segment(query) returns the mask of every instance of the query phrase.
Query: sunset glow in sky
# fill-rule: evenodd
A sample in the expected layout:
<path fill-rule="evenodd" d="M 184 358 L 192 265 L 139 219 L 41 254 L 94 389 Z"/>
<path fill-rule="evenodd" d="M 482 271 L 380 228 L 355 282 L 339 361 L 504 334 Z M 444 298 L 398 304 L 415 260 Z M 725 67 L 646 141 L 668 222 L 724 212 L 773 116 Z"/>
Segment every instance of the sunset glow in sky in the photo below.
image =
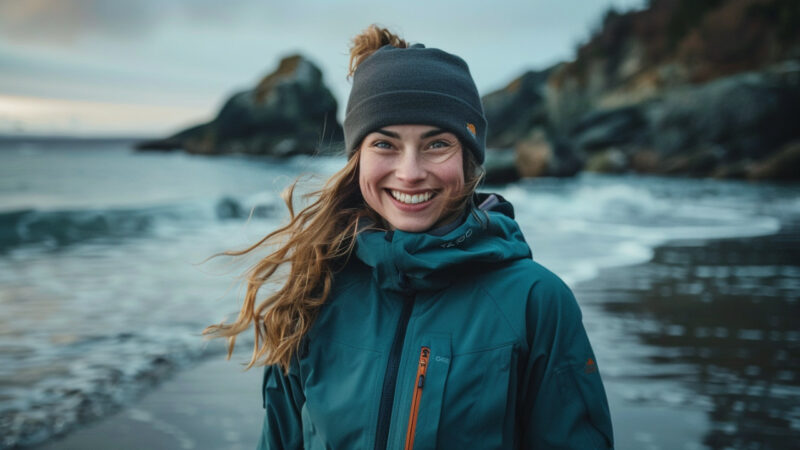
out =
<path fill-rule="evenodd" d="M 263 76 L 276 68 L 281 57 L 299 52 L 318 64 L 340 105 L 340 120 L 349 89 L 346 77 L 349 39 L 373 22 L 386 26 L 410 41 L 445 49 L 467 60 L 482 95 L 503 86 L 526 70 L 543 68 L 572 58 L 577 44 L 586 40 L 611 5 L 621 11 L 644 6 L 644 0 L 480 1 L 438 2 L 411 0 L 400 2 L 302 0 L 294 3 L 257 0 L 233 0 L 223 3 L 210 0 L 1 0 L 0 5 L 0 134 L 161 136 L 213 117 L 223 102 L 235 92 L 252 87 Z"/>

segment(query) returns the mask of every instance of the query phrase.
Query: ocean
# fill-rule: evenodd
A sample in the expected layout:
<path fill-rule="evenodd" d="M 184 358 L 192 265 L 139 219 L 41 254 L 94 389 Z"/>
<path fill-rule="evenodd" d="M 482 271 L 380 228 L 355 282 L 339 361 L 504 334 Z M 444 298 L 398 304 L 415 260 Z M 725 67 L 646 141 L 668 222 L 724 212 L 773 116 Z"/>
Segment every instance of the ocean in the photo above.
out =
<path fill-rule="evenodd" d="M 0 448 L 35 445 L 120 409 L 165 378 L 200 359 L 224 353 L 222 341 L 207 342 L 199 335 L 206 325 L 235 317 L 244 293 L 240 276 L 259 253 L 241 259 L 207 258 L 221 251 L 246 248 L 282 223 L 288 215 L 279 193 L 300 176 L 303 191 L 310 191 L 345 163 L 341 157 L 299 157 L 283 160 L 241 156 L 195 156 L 182 153 L 135 152 L 130 141 L 18 140 L 0 141 Z M 536 260 L 562 277 L 576 292 L 612 404 L 619 448 L 717 448 L 717 442 L 737 448 L 775 448 L 800 436 L 800 259 L 800 185 L 586 173 L 570 179 L 529 179 L 502 186 L 485 186 L 480 190 L 499 193 L 511 202 Z M 687 417 L 697 418 L 684 434 L 655 432 L 666 423 L 679 423 Z M 724 352 L 707 349 L 708 338 L 737 348 Z M 763 400 L 756 413 L 745 399 L 754 392 Z M 737 370 L 726 370 L 726 359 L 735 358 Z M 720 410 L 745 411 L 731 419 Z M 246 356 L 248 336 L 241 339 Z M 711 315 L 713 324 L 701 323 Z"/>

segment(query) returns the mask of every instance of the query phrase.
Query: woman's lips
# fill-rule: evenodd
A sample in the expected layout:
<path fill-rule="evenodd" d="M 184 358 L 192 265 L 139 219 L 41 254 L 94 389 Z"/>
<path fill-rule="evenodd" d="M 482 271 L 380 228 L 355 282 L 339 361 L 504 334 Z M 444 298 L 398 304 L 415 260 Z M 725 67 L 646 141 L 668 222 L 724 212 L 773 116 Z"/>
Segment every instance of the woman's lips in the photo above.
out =
<path fill-rule="evenodd" d="M 432 203 L 432 201 L 436 196 L 436 192 L 431 190 L 425 191 L 420 191 L 413 194 L 391 189 L 386 189 L 387 194 L 390 198 L 395 206 L 402 211 L 413 212 L 419 211 L 424 209 Z"/>
<path fill-rule="evenodd" d="M 434 191 L 430 190 L 412 193 L 408 193 L 401 191 L 397 190 L 389 189 L 390 194 L 397 200 L 402 202 L 406 204 L 413 204 L 422 203 L 427 201 L 435 195 Z"/>

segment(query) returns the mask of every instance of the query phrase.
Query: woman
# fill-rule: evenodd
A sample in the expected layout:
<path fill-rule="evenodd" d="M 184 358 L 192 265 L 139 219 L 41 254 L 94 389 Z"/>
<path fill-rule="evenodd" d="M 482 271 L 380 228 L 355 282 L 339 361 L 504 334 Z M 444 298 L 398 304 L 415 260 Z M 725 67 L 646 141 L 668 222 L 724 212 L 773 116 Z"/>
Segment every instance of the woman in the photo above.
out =
<path fill-rule="evenodd" d="M 344 125 L 348 162 L 300 213 L 293 213 L 291 187 L 285 197 L 292 221 L 243 252 L 227 252 L 238 256 L 269 242 L 278 247 L 250 270 L 247 296 L 236 323 L 209 327 L 208 334 L 228 337 L 231 352 L 236 335 L 255 323 L 256 347 L 250 364 L 266 363 L 263 389 L 265 416 L 260 448 L 611 448 L 613 444 L 608 406 L 595 359 L 582 323 L 580 310 L 569 288 L 556 276 L 532 260 L 530 250 L 513 218 L 513 207 L 499 196 L 473 193 L 481 179 L 485 148 L 486 124 L 478 93 L 465 61 L 454 55 L 418 44 L 411 46 L 386 30 L 372 26 L 355 38 L 350 57 L 353 82 Z M 290 270 L 281 287 L 256 306 L 256 292 L 285 263 Z"/>

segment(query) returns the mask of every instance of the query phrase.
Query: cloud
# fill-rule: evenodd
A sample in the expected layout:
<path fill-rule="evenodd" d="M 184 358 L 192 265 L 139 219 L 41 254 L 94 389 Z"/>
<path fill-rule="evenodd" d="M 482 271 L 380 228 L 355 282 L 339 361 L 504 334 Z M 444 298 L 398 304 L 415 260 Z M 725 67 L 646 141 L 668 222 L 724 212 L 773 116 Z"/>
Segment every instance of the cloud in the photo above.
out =
<path fill-rule="evenodd" d="M 0 33 L 11 40 L 69 44 L 86 34 L 95 33 L 110 35 L 127 35 L 147 27 L 153 20 L 152 9 L 143 3 L 134 1 L 128 2 L 112 2 L 101 0 L 8 0 L 0 3 Z"/>
<path fill-rule="evenodd" d="M 135 104 L 113 103 L 4 95 L 0 94 L 0 133 L 17 132 L 38 132 L 75 135 L 94 134 L 121 135 L 162 135 L 176 131 L 176 123 L 189 124 L 203 122 L 211 118 L 194 108 L 174 106 L 139 105 Z"/>
<path fill-rule="evenodd" d="M 155 0 L 133 0 L 127 1 L 105 0 L 3 0 L 0 4 L 0 36 L 13 41 L 68 45 L 85 36 L 95 35 L 126 39 L 139 37 L 169 23 L 175 19 L 207 25 L 228 25 L 247 0 L 228 0 L 222 8 L 220 2 L 212 0 L 177 0 L 166 2 Z"/>

